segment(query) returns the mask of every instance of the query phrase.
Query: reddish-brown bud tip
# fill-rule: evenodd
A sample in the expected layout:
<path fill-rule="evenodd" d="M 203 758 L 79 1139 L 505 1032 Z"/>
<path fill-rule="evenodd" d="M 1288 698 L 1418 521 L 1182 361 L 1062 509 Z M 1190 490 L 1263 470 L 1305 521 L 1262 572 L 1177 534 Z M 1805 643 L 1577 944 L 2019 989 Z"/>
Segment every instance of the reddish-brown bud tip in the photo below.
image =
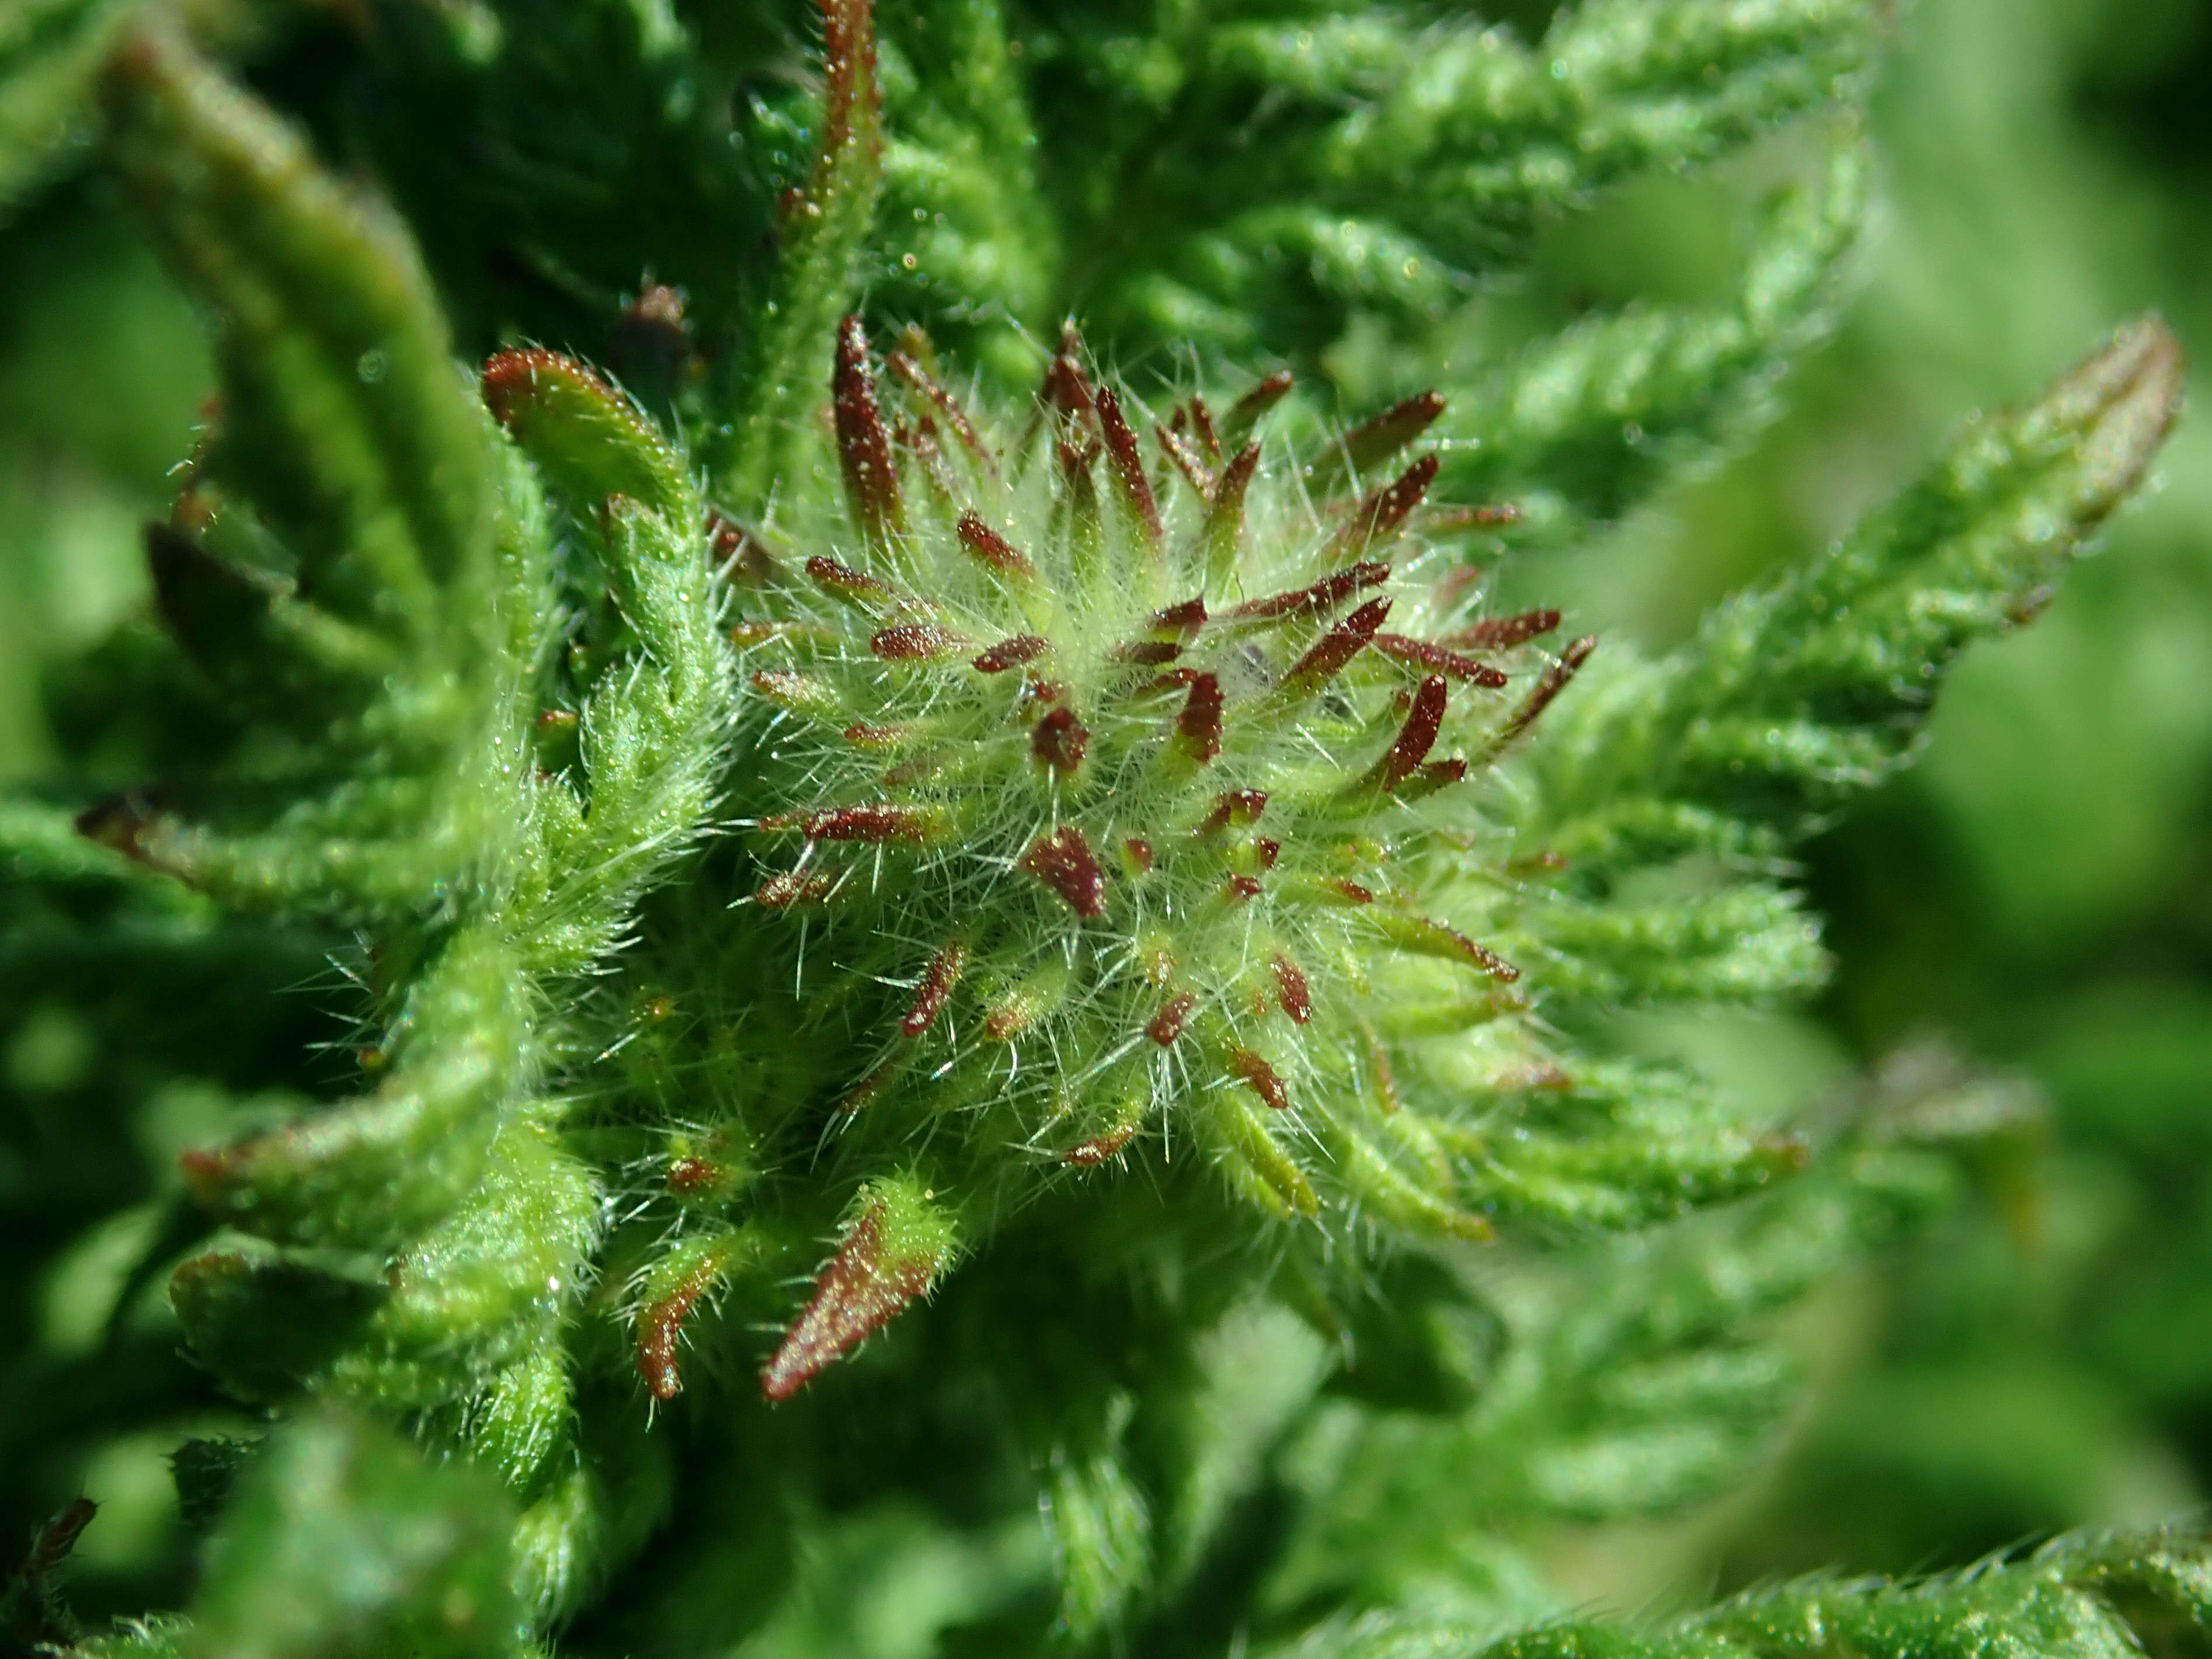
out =
<path fill-rule="evenodd" d="M 1094 1167 L 1103 1164 L 1120 1155 L 1134 1138 L 1139 1125 L 1133 1121 L 1118 1127 L 1105 1133 L 1079 1144 L 1062 1155 L 1062 1164 L 1080 1167 Z"/>
<path fill-rule="evenodd" d="M 1448 675 L 1462 683 L 1495 689 L 1507 685 L 1510 678 L 1501 671 L 1435 643 L 1388 632 L 1376 634 L 1373 643 L 1379 651 L 1409 665 Z"/>
<path fill-rule="evenodd" d="M 973 659 L 973 666 L 981 672 L 994 674 L 1032 661 L 1049 650 L 1049 641 L 1034 634 L 1013 636 L 990 647 Z"/>
<path fill-rule="evenodd" d="M 679 1196 L 696 1196 L 712 1192 L 721 1182 L 724 1171 L 712 1162 L 697 1157 L 684 1157 L 672 1161 L 665 1177 L 665 1185 L 670 1192 Z"/>
<path fill-rule="evenodd" d="M 761 829 L 775 831 L 799 830 L 810 841 L 848 842 L 876 844 L 897 842 L 921 844 L 936 838 L 945 826 L 937 816 L 927 809 L 885 805 L 873 805 L 775 815 L 760 822 Z"/>
<path fill-rule="evenodd" d="M 1089 744 L 1091 734 L 1071 709 L 1062 707 L 1053 709 L 1039 720 L 1031 733 L 1031 749 L 1036 760 L 1063 778 L 1079 768 Z"/>
<path fill-rule="evenodd" d="M 1440 732 L 1448 702 L 1448 684 L 1443 674 L 1431 674 L 1421 683 L 1397 739 L 1366 776 L 1366 782 L 1386 792 L 1394 791 L 1420 767 Z"/>
<path fill-rule="evenodd" d="M 1176 721 L 1176 744 L 1182 753 L 1201 764 L 1212 762 L 1221 752 L 1224 700 L 1218 678 L 1211 672 L 1190 674 L 1187 700 Z"/>
<path fill-rule="evenodd" d="M 870 649 L 876 657 L 888 660 L 931 660 L 958 653 L 966 643 L 946 629 L 930 624 L 898 624 L 881 629 L 870 638 Z"/>
<path fill-rule="evenodd" d="M 1445 637 L 1443 644 L 1471 649 L 1500 651 L 1512 648 L 1557 629 L 1562 618 L 1558 610 L 1536 610 L 1509 617 L 1484 619 Z"/>
<path fill-rule="evenodd" d="M 639 1316 L 636 1329 L 636 1367 L 649 1392 L 656 1401 L 669 1401 L 682 1392 L 683 1382 L 676 1355 L 684 1322 L 699 1299 L 720 1275 L 724 1264 L 721 1257 L 714 1255 L 699 1261 L 669 1293 L 648 1305 Z"/>
<path fill-rule="evenodd" d="M 914 1040 L 923 1035 L 948 1003 L 965 969 L 968 955 L 965 946 L 956 943 L 941 947 L 933 957 L 922 975 L 913 1006 L 901 1024 L 902 1036 Z"/>
<path fill-rule="evenodd" d="M 1248 1048 L 1237 1048 L 1229 1055 L 1228 1068 L 1231 1074 L 1251 1089 L 1267 1107 L 1277 1110 L 1286 1109 L 1290 1103 L 1285 1085 L 1272 1066 L 1261 1055 Z"/>
<path fill-rule="evenodd" d="M 1056 893 L 1080 916 L 1091 920 L 1104 915 L 1104 876 L 1081 830 L 1073 826 L 1064 826 L 1052 834 L 1038 837 L 1019 861 L 1019 867 Z"/>
<path fill-rule="evenodd" d="M 883 420 L 868 357 L 866 329 L 859 314 L 842 318 L 837 329 L 833 385 L 833 415 L 848 505 L 865 535 L 875 542 L 904 528 L 903 503 L 893 461 L 890 435 Z"/>
<path fill-rule="evenodd" d="M 970 554 L 992 568 L 1024 581 L 1034 581 L 1038 577 L 1035 564 L 972 510 L 963 514 L 955 527 L 959 539 Z"/>
<path fill-rule="evenodd" d="M 1147 549 L 1156 550 L 1164 532 L 1155 498 L 1144 467 L 1138 441 L 1121 410 L 1118 398 L 1110 386 L 1098 389 L 1095 403 L 1109 467 L 1122 505 Z"/>
<path fill-rule="evenodd" d="M 763 1393 L 769 1401 L 783 1401 L 881 1328 L 914 1300 L 927 1292 L 944 1258 L 936 1254 L 891 1259 L 884 1249 L 884 1206 L 878 1202 L 866 1209 L 816 1280 L 816 1293 L 806 1309 L 788 1329 L 762 1376 Z"/>
<path fill-rule="evenodd" d="M 611 401 L 617 394 L 592 370 L 563 355 L 541 347 L 505 349 L 490 356 L 480 374 L 480 392 L 487 408 L 502 425 L 512 425 L 522 404 L 532 396 L 540 376 L 570 380 L 591 387 Z"/>
<path fill-rule="evenodd" d="M 816 873 L 787 872 L 775 875 L 764 881 L 753 895 L 754 902 L 767 908 L 781 909 L 821 902 L 830 895 L 833 883 L 829 877 Z"/>
<path fill-rule="evenodd" d="M 1170 1047 L 1178 1039 L 1199 1000 L 1196 993 L 1183 991 L 1171 997 L 1155 1014 L 1145 1027 L 1145 1035 L 1161 1048 Z"/>
<path fill-rule="evenodd" d="M 1264 812 L 1269 799 L 1267 792 L 1247 789 L 1224 793 L 1217 797 L 1206 817 L 1198 824 L 1194 833 L 1201 838 L 1211 837 L 1228 827 L 1247 827 L 1256 822 Z"/>
<path fill-rule="evenodd" d="M 1295 696 L 1311 695 L 1333 678 L 1370 641 L 1388 616 L 1393 602 L 1387 597 L 1369 600 L 1334 627 L 1316 642 L 1284 677 L 1282 690 Z"/>

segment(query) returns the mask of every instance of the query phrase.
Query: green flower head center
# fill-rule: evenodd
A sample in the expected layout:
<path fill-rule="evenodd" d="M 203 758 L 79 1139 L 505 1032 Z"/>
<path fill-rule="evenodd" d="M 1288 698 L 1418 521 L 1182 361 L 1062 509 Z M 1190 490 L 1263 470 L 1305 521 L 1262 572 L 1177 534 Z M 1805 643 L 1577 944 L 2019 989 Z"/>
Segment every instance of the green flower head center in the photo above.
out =
<path fill-rule="evenodd" d="M 856 1051 L 840 1103 L 846 1111 L 985 1112 L 996 1138 L 1079 1166 L 1109 1158 L 1181 1099 L 1227 1089 L 1243 1111 L 1327 1115 L 1353 1098 L 1388 1114 L 1400 1106 L 1392 1034 L 1463 1029 L 1523 1008 L 1516 969 L 1483 939 L 1510 893 L 1499 868 L 1510 842 L 1482 811 L 1492 764 L 1580 664 L 1587 641 L 1531 671 L 1527 642 L 1557 626 L 1557 613 L 1482 619 L 1473 574 L 1441 537 L 1499 515 L 1430 507 L 1433 457 L 1395 465 L 1442 402 L 1411 398 L 1303 468 L 1270 459 L 1249 434 L 1289 378 L 1266 380 L 1218 421 L 1195 395 L 1156 422 L 1087 373 L 1072 334 L 1053 362 L 1029 426 L 1006 441 L 976 422 L 909 356 L 890 357 L 904 410 L 886 408 L 855 319 L 841 332 L 834 406 L 848 526 L 830 552 L 777 554 L 755 535 L 724 532 L 742 588 L 744 668 L 763 709 L 739 766 L 755 877 L 747 903 L 772 915 L 800 998 L 821 988 Z M 887 988 L 860 1012 L 824 983 L 859 974 Z M 1310 1193 L 1277 1191 L 1287 1208 L 1310 1209 Z"/>

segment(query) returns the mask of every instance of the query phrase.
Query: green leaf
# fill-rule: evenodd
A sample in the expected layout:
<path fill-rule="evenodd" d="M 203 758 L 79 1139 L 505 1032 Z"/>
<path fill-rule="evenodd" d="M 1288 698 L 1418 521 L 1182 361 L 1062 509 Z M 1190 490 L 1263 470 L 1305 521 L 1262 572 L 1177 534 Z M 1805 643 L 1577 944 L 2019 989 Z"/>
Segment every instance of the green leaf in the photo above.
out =
<path fill-rule="evenodd" d="M 883 131 L 872 0 L 822 0 L 824 84 L 820 113 L 821 141 L 809 179 L 779 204 L 778 234 L 784 241 L 772 289 L 751 318 L 732 405 L 738 413 L 734 426 L 707 451 L 710 474 L 736 507 L 757 513 L 809 447 L 805 426 L 840 316 L 849 308 L 862 244 L 873 223 L 883 183 Z"/>
<path fill-rule="evenodd" d="M 1626 512 L 1661 484 L 1709 462 L 1715 454 L 1774 416 L 1776 386 L 1788 366 L 1832 333 L 1867 221 L 1871 162 L 1863 137 L 1838 140 L 1820 188 L 1788 191 L 1765 215 L 1734 305 L 1706 308 L 1638 306 L 1584 320 L 1526 348 L 1516 359 L 1453 403 L 1440 430 L 1455 441 L 1443 480 L 1458 500 L 1513 501 L 1521 516 L 1516 540 L 1566 540 Z"/>
<path fill-rule="evenodd" d="M 1910 758 L 1934 691 L 1962 649 L 2031 620 L 2069 562 L 2137 487 L 2179 411 L 2182 371 L 2179 343 L 2161 322 L 2151 318 L 2127 326 L 2024 410 L 1971 422 L 1931 471 L 1806 568 L 1729 602 L 1711 617 L 1695 642 L 1660 665 L 1623 672 L 1601 690 L 1590 687 L 1547 757 L 1547 816 L 1558 823 L 1630 795 L 1680 799 L 1793 828 L 1851 789 L 1868 787 Z"/>
<path fill-rule="evenodd" d="M 133 8 L 132 0 L 23 0 L 0 17 L 0 214 L 40 181 L 70 149 L 81 146 L 88 135 L 90 89 L 109 40 Z"/>
<path fill-rule="evenodd" d="M 242 1477 L 232 1508 L 210 1547 L 205 1582 L 194 1604 L 185 1652 L 213 1659 L 382 1659 L 398 1652 L 431 1659 L 474 1659 L 516 1651 L 518 1620 L 507 1579 L 509 1516 L 494 1485 L 461 1468 L 432 1468 L 389 1433 L 346 1416 L 317 1413 L 280 1431 Z"/>

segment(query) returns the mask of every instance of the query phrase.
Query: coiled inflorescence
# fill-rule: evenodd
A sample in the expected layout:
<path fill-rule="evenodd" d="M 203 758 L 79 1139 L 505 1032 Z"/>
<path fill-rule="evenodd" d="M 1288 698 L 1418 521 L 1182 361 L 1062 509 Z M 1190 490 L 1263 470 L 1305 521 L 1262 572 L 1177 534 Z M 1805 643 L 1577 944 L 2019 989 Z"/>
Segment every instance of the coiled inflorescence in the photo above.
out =
<path fill-rule="evenodd" d="M 889 360 L 911 408 L 888 416 L 855 319 L 840 334 L 834 410 L 858 559 L 750 565 L 761 592 L 739 634 L 752 687 L 775 708 L 755 762 L 770 787 L 747 823 L 766 874 L 750 897 L 795 927 L 817 912 L 829 950 L 884 923 L 927 947 L 895 971 L 911 994 L 856 1064 L 842 1110 L 1017 1109 L 1025 1149 L 1074 1165 L 1103 1162 L 1188 1100 L 1259 1178 L 1252 1192 L 1280 1213 L 1313 1214 L 1320 1201 L 1294 1146 L 1360 1100 L 1386 1115 L 1399 1104 L 1389 1043 L 1413 998 L 1431 1026 L 1483 1022 L 1524 1006 L 1516 968 L 1480 939 L 1495 908 L 1483 879 L 1479 775 L 1564 684 L 1592 643 L 1577 640 L 1516 696 L 1505 667 L 1557 615 L 1478 620 L 1464 568 L 1423 534 L 1435 459 L 1425 455 L 1358 496 L 1324 493 L 1395 459 L 1442 406 L 1419 397 L 1351 434 L 1330 464 L 1265 475 L 1254 428 L 1289 379 L 1266 380 L 1215 420 L 1196 395 L 1155 427 L 1156 471 L 1115 388 L 1093 382 L 1072 332 L 1050 366 L 1030 431 L 994 443 L 910 355 Z M 1449 1192 L 1407 1190 L 1400 1200 L 1429 1212 Z"/>
<path fill-rule="evenodd" d="M 683 1131 L 664 1179 L 695 1241 L 706 1210 L 744 1227 L 751 1171 L 836 1146 L 876 1181 L 847 1212 L 848 1243 L 820 1285 L 852 1274 L 854 1238 L 878 1259 L 890 1188 L 968 1237 L 1042 1179 L 1123 1161 L 1148 1139 L 1169 1162 L 1196 1151 L 1269 1216 L 1339 1224 L 1363 1216 L 1453 1237 L 1488 1235 L 1458 1172 L 1483 1153 L 1470 1100 L 1559 1081 L 1525 1018 L 1532 1000 L 1511 948 L 1520 888 L 1555 864 L 1486 817 L 1494 765 L 1572 678 L 1594 641 L 1542 652 L 1559 613 L 1486 616 L 1476 574 L 1454 544 L 1510 517 L 1510 509 L 1431 505 L 1435 457 L 1405 458 L 1443 405 L 1432 393 L 1408 399 L 1297 464 L 1255 435 L 1291 377 L 1267 378 L 1217 415 L 1194 393 L 1156 420 L 1091 371 L 1072 329 L 1052 359 L 1033 411 L 1001 428 L 939 384 L 917 338 L 876 368 L 857 317 L 838 330 L 831 410 L 842 511 L 793 491 L 761 528 L 716 520 L 752 718 L 729 777 L 739 838 L 729 913 L 708 925 L 691 912 L 683 950 L 715 956 L 732 1018 L 650 1017 L 651 1041 L 620 1047 L 632 1094 L 682 1075 L 687 1123 L 707 1100 L 714 1126 Z M 670 1331 L 744 1245 L 690 1245 L 640 1279 L 640 1367 L 659 1393 L 677 1388 Z M 772 1395 L 812 1374 L 785 1352 L 765 1374 Z M 927 1285 L 933 1263 L 878 1318 Z"/>

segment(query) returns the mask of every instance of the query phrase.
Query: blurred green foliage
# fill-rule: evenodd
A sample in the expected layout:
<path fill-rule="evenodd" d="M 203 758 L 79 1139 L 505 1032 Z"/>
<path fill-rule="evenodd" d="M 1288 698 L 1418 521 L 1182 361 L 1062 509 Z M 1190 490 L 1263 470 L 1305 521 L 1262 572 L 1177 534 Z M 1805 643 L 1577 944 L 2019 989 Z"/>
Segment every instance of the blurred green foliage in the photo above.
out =
<path fill-rule="evenodd" d="M 2160 487 L 2031 628 L 1966 663 L 1945 694 L 1925 761 L 1807 849 L 1813 890 L 1839 957 L 1838 976 L 1810 1023 L 1753 1035 L 1653 1030 L 1645 1040 L 1717 1051 L 1761 1074 L 1868 1060 L 1932 1034 L 2046 1096 L 2052 1113 L 2047 1152 L 2027 1182 L 1971 1206 L 1829 1310 L 1832 1380 L 1779 1471 L 1746 1508 L 1651 1551 L 1650 1572 L 1717 1570 L 1723 1583 L 1824 1566 L 1891 1571 L 1954 1563 L 2066 1526 L 2138 1522 L 2197 1506 L 2212 1486 L 2212 434 L 2185 419 L 2159 467 Z M 1837 533 L 1911 470 L 1912 456 L 1963 410 L 2017 396 L 2064 339 L 2115 307 L 2161 309 L 2200 367 L 2211 359 L 2212 5 L 2072 0 L 1926 0 L 1875 104 L 1888 205 L 1847 325 L 1793 382 L 1790 414 L 1753 451 L 1577 562 L 1583 604 L 1655 641 L 1674 638 L 1717 593 Z M 1696 217 L 1683 190 L 1616 206 L 1619 234 Z M 1588 231 L 1565 256 L 1583 272 L 1606 250 Z"/>

